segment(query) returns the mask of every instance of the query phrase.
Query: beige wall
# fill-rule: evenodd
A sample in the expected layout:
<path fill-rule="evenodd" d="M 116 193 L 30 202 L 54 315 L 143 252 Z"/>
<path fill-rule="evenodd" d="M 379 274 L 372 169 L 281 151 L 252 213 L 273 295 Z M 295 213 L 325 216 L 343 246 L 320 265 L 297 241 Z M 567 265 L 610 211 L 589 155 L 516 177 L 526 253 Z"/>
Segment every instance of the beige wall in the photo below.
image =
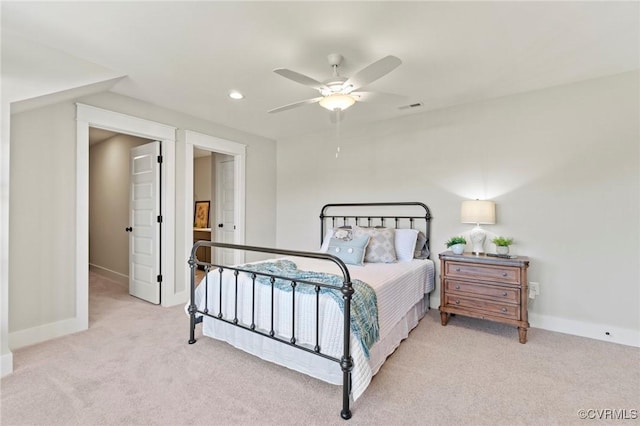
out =
<path fill-rule="evenodd" d="M 130 181 L 129 158 L 131 148 L 152 141 L 145 139 L 128 135 L 119 134 L 104 141 L 90 146 L 89 155 L 89 264 L 124 277 L 129 276 L 129 235 L 124 229 L 130 225 L 129 212 L 129 201 Z"/>
<path fill-rule="evenodd" d="M 10 197 L 9 302 L 9 333 L 32 328 L 43 329 L 43 339 L 48 334 L 47 325 L 75 316 L 75 204 L 76 142 L 75 99 L 50 106 L 11 115 Z M 112 93 L 107 92 L 76 99 L 82 103 L 241 143 L 247 145 L 246 168 L 246 240 L 253 245 L 273 245 L 275 241 L 275 145 L 274 141 Z M 177 204 L 184 203 L 185 174 L 184 169 L 185 148 L 184 141 L 178 138 L 176 145 L 176 180 L 174 189 Z M 176 277 L 164 277 L 175 280 L 177 290 L 187 288 L 184 279 L 187 259 L 182 259 L 181 248 L 177 248 L 176 265 Z M 192 217 L 184 217 L 183 209 L 176 210 L 176 223 L 192 222 Z M 182 226 L 176 226 L 175 241 L 184 241 Z"/>
<path fill-rule="evenodd" d="M 75 313 L 75 271 L 73 262 L 75 246 L 75 106 L 71 103 L 64 103 L 11 116 L 11 130 L 9 252 L 9 332 L 20 330 L 74 317 Z"/>
<path fill-rule="evenodd" d="M 24 176 L 29 173 L 29 161 L 22 158 L 19 163 L 24 169 L 15 172 L 13 154 L 15 149 L 23 158 L 30 141 L 24 142 L 22 135 L 17 138 L 26 145 L 18 148 L 12 140 L 16 133 L 10 130 L 13 119 L 10 113 L 51 104 L 51 96 L 59 100 L 72 98 L 76 95 L 107 90 L 115 84 L 123 75 L 64 53 L 23 39 L 13 34 L 2 32 L 2 63 L 1 94 L 2 126 L 0 172 L 2 202 L 0 209 L 0 322 L 1 372 L 3 376 L 12 371 L 12 355 L 9 349 L 9 322 L 14 329 L 46 324 L 51 324 L 50 319 L 67 318 L 74 305 L 68 297 L 70 288 L 61 283 L 60 278 L 69 281 L 72 270 L 64 260 L 65 256 L 73 256 L 67 251 L 74 240 L 74 234 L 58 245 L 45 236 L 44 247 L 41 252 L 45 258 L 43 267 L 15 270 L 27 264 L 29 246 L 35 243 L 38 232 L 31 229 L 27 231 L 14 228 L 36 219 L 37 214 L 27 214 L 23 217 L 9 219 L 9 213 L 23 214 L 24 207 L 29 204 L 27 195 L 20 194 L 21 187 L 10 181 L 11 174 L 25 180 L 23 189 L 35 186 L 47 188 L 49 184 L 26 183 L 34 177 L 42 182 L 48 179 L 48 168 L 65 168 L 68 164 L 43 167 L 44 173 L 32 173 L 32 177 Z M 39 133 L 33 140 L 42 139 L 37 143 L 46 144 L 51 137 L 55 139 L 62 137 L 62 145 L 66 147 L 76 133 L 72 115 L 61 114 L 68 119 L 58 125 L 47 117 L 46 122 L 51 128 L 31 129 Z M 46 270 L 52 259 L 63 261 L 52 271 L 53 283 L 29 285 Z M 64 201 L 54 206 L 54 211 L 64 206 L 66 214 L 62 223 L 75 220 L 73 206 L 69 210 L 68 196 L 65 192 Z M 24 117 L 19 132 L 29 139 L 27 126 L 33 127 L 42 113 L 34 112 L 35 121 Z M 64 148 L 58 153 L 58 145 L 49 145 L 40 152 L 55 150 L 54 159 L 61 152 L 65 153 L 63 163 L 67 163 L 76 157 Z M 52 324 L 43 335 L 58 335 L 59 324 Z M 12 278 L 20 274 L 31 278 L 11 285 Z M 12 234 L 22 238 L 26 236 L 32 239 L 8 243 Z M 37 190 L 31 194 L 31 198 L 48 198 Z M 54 244 L 57 251 L 51 258 L 46 250 Z M 68 179 L 75 165 L 60 173 Z M 45 161 L 36 153 L 34 164 Z M 38 292 L 38 287 L 47 285 L 47 291 Z M 19 206 L 13 206 L 14 196 L 19 200 Z M 15 250 L 21 250 L 21 255 L 14 255 Z M 43 114 L 52 117 L 57 113 Z M 65 302 L 55 303 L 60 298 Z M 46 299 L 53 292 L 53 298 Z"/>
<path fill-rule="evenodd" d="M 340 158 L 334 158 L 336 142 L 333 134 L 307 136 L 278 142 L 278 246 L 297 249 L 315 249 L 319 246 L 318 216 L 321 205 L 331 202 L 421 201 L 430 206 L 433 216 L 432 240 L 433 260 L 443 250 L 447 238 L 469 231 L 470 225 L 460 224 L 460 203 L 466 199 L 491 199 L 497 202 L 497 225 L 484 227 L 490 232 L 515 238 L 514 252 L 531 257 L 530 280 L 540 282 L 541 294 L 529 305 L 532 325 L 578 333 L 581 326 L 594 336 L 604 338 L 607 330 L 615 341 L 622 334 L 640 344 L 640 270 L 640 239 L 639 73 L 630 73 L 442 110 L 411 115 L 342 133 Z M 432 299 L 432 307 L 439 307 L 439 294 Z"/>

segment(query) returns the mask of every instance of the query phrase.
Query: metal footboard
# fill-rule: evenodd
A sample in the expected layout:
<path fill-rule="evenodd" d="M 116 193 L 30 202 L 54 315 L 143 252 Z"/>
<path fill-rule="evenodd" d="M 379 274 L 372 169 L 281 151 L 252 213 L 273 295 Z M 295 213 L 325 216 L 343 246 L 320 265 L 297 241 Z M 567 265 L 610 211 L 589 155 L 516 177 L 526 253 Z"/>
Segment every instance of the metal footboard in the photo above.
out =
<path fill-rule="evenodd" d="M 350 350 L 351 323 L 351 299 L 354 292 L 349 271 L 342 260 L 332 255 L 324 253 L 287 250 L 204 241 L 199 241 L 194 244 L 189 261 L 191 270 L 190 289 L 190 303 L 188 309 L 190 320 L 190 333 L 189 344 L 195 343 L 195 328 L 197 323 L 202 322 L 203 315 L 246 330 L 335 362 L 340 365 L 343 375 L 343 402 L 341 417 L 348 420 L 351 416 L 350 403 L 351 374 L 353 367 L 353 361 Z M 246 269 L 239 266 L 218 265 L 198 260 L 196 256 L 197 249 L 201 246 L 226 249 L 231 249 L 280 255 L 327 260 L 337 265 L 342 273 L 342 287 L 313 281 L 300 280 Z M 319 342 L 320 330 L 320 288 L 328 288 L 340 291 L 344 302 L 343 343 L 343 353 L 340 359 L 322 352 Z M 316 304 L 315 323 L 315 344 L 312 348 L 299 344 L 296 338 L 295 310 L 296 290 L 297 286 L 313 286 Z M 274 330 L 274 285 L 277 278 L 289 282 L 292 288 L 291 296 L 292 312 L 291 336 L 288 340 L 277 335 Z M 255 321 L 256 310 L 255 301 L 255 284 L 258 277 L 267 277 L 271 285 L 271 326 L 269 330 L 264 330 L 257 327 Z M 238 277 L 239 273 L 247 273 L 251 279 L 253 288 L 251 314 L 251 324 L 246 324 L 238 320 Z M 220 309 L 216 312 L 210 312 L 208 304 L 209 295 L 208 272 L 218 269 L 220 280 L 219 291 Z M 233 288 L 227 290 L 233 290 L 235 308 L 233 313 L 223 314 L 222 305 L 223 272 L 233 274 Z M 195 305 L 196 269 L 199 265 L 205 268 L 205 308 L 201 310 Z"/>

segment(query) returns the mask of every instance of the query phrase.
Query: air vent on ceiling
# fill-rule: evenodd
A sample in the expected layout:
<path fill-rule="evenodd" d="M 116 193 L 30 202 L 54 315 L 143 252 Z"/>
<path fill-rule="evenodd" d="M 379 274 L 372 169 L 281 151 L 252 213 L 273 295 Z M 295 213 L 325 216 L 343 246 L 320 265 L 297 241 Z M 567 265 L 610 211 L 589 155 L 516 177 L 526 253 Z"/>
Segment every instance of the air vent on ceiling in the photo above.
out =
<path fill-rule="evenodd" d="M 402 110 L 409 109 L 418 108 L 423 106 L 423 103 L 421 102 L 416 102 L 418 103 L 414 103 L 398 107 L 398 109 Z"/>

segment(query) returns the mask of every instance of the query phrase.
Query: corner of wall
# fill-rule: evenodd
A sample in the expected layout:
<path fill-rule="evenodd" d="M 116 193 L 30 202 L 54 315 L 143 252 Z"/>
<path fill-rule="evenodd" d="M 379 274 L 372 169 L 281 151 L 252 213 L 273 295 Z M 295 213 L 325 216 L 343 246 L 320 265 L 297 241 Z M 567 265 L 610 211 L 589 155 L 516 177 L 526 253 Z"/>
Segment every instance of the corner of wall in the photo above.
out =
<path fill-rule="evenodd" d="M 0 112 L 2 120 L 2 124 L 0 142 L 0 180 L 1 184 L 0 197 L 1 200 L 0 205 L 0 332 L 1 364 L 0 368 L 1 378 L 13 371 L 13 362 L 12 353 L 8 347 L 9 313 L 9 212 L 9 202 L 10 196 L 9 192 L 10 182 L 10 103 L 3 99 L 0 104 Z"/>
<path fill-rule="evenodd" d="M 13 357 L 11 352 L 10 352 L 6 354 L 2 354 L 0 361 L 1 364 L 0 369 L 0 377 L 4 377 L 12 373 L 13 371 Z"/>

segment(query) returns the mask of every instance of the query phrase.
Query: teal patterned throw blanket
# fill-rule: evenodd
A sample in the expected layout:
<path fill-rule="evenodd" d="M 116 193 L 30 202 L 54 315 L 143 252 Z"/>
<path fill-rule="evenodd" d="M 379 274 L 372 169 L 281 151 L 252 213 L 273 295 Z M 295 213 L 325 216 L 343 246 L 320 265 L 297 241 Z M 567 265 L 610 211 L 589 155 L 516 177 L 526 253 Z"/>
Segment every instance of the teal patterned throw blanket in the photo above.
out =
<path fill-rule="evenodd" d="M 369 349 L 379 338 L 379 327 L 378 322 L 377 299 L 375 292 L 369 285 L 359 280 L 351 280 L 354 291 L 351 300 L 351 331 L 358 339 L 365 355 L 369 359 Z M 301 280 L 328 284 L 340 287 L 343 285 L 343 278 L 332 274 L 299 270 L 294 262 L 287 260 L 276 260 L 278 261 L 242 265 L 240 269 L 286 277 L 292 280 Z M 328 294 L 338 305 L 340 309 L 344 314 L 344 301 L 340 290 L 320 287 L 320 294 Z M 275 287 L 283 291 L 292 292 L 291 280 L 276 279 L 274 283 Z M 296 293 L 315 294 L 315 286 L 304 284 L 296 285 Z M 264 285 L 271 285 L 270 277 L 257 275 L 256 281 Z"/>

